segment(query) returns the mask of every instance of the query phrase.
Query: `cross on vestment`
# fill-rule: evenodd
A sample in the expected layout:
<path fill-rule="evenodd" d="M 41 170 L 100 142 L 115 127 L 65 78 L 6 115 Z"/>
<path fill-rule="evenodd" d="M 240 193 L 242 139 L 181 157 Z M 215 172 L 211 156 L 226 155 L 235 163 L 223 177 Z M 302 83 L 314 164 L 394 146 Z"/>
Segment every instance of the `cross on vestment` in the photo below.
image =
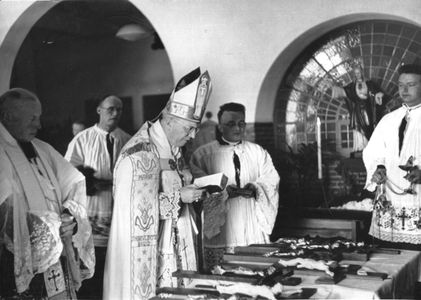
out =
<path fill-rule="evenodd" d="M 49 281 L 54 280 L 54 284 L 57 292 L 59 290 L 56 283 L 56 279 L 58 276 L 59 278 L 61 274 L 60 273 L 56 274 L 55 275 L 55 270 L 52 270 L 51 273 L 52 273 L 51 277 L 48 277 L 48 279 Z"/>
<path fill-rule="evenodd" d="M 401 219 L 402 219 L 402 230 L 406 229 L 405 228 L 405 219 L 410 216 L 405 213 L 406 212 L 406 208 L 404 206 L 402 209 L 402 213 L 399 215 L 396 216 Z"/>

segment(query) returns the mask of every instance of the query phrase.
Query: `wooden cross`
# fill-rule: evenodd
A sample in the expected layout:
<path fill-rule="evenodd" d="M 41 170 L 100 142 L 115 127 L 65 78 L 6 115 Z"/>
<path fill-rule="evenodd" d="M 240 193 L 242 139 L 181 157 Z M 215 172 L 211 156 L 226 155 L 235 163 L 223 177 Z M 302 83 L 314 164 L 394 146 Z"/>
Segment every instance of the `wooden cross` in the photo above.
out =
<path fill-rule="evenodd" d="M 48 277 L 48 280 L 54 280 L 54 284 L 56 289 L 57 292 L 58 290 L 58 288 L 56 282 L 56 278 L 60 276 L 60 273 L 56 274 L 55 275 L 55 270 L 53 270 L 51 271 L 52 275 L 51 277 Z"/>
<path fill-rule="evenodd" d="M 397 216 L 397 217 L 402 219 L 402 230 L 406 229 L 405 228 L 405 220 L 408 216 L 409 218 L 409 215 L 406 215 L 405 210 L 406 212 L 406 208 L 404 206 L 402 209 L 402 214 L 398 215 Z"/>

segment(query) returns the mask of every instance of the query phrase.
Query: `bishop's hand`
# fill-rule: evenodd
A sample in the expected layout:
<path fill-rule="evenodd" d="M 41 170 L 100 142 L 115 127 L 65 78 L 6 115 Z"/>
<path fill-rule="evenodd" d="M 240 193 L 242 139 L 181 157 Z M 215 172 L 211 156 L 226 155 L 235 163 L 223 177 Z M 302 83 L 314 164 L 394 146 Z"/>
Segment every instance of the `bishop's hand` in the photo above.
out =
<path fill-rule="evenodd" d="M 180 194 L 181 200 L 184 203 L 188 203 L 199 202 L 197 201 L 202 200 L 206 197 L 206 193 L 203 189 L 199 189 L 193 184 L 182 187 L 180 190 Z"/>
<path fill-rule="evenodd" d="M 61 238 L 65 238 L 72 235 L 74 230 L 74 228 L 76 225 L 77 224 L 73 216 L 70 215 L 66 213 L 63 213 L 61 216 L 62 223 L 60 227 L 60 236 Z"/>

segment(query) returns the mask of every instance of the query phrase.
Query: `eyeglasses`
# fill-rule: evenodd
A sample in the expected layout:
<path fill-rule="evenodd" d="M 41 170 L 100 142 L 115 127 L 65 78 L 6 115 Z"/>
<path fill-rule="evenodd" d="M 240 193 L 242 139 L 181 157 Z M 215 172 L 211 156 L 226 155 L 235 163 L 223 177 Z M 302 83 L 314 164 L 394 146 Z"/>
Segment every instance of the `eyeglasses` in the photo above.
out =
<path fill-rule="evenodd" d="M 174 118 L 172 118 L 172 120 L 178 123 L 184 127 L 188 130 L 188 134 L 190 135 L 194 132 L 196 135 L 200 130 L 200 129 L 196 127 L 190 127 L 186 125 L 185 125 L 176 119 Z"/>
<path fill-rule="evenodd" d="M 229 127 L 232 128 L 233 128 L 237 126 L 240 128 L 245 128 L 247 124 L 245 123 L 247 122 L 241 121 L 237 123 L 234 121 L 230 121 L 230 122 L 223 124 L 225 123 L 221 124 Z"/>
<path fill-rule="evenodd" d="M 99 108 L 104 109 L 106 110 L 108 114 L 113 114 L 115 112 L 120 113 L 122 112 L 122 108 L 120 107 L 101 107 Z"/>

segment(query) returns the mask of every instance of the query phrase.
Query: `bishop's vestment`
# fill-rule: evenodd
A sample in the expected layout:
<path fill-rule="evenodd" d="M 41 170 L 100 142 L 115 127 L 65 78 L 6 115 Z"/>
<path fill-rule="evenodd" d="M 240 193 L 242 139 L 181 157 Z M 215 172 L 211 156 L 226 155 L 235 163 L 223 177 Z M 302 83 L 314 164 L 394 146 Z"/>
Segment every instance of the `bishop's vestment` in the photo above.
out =
<path fill-rule="evenodd" d="M 170 145 L 159 121 L 153 123 L 145 123 L 122 150 L 114 171 L 114 207 L 106 263 L 104 285 L 104 299 L 147 299 L 154 296 L 157 287 L 172 286 L 176 287 L 185 283 L 172 278 L 172 273 L 178 269 L 189 270 L 196 270 L 196 257 L 194 241 L 195 232 L 194 217 L 194 211 L 191 204 L 182 203 L 180 197 L 180 188 L 192 181 L 191 173 L 182 162 L 181 149 Z"/>

